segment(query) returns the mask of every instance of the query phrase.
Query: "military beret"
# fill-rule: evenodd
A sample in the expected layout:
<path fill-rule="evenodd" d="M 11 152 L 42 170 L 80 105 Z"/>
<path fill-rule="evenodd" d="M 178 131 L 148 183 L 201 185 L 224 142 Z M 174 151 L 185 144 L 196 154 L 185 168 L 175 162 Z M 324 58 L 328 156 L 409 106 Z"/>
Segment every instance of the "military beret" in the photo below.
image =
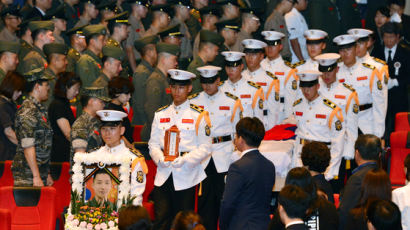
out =
<path fill-rule="evenodd" d="M 95 7 L 99 10 L 115 11 L 116 7 L 116 1 L 113 1 L 110 0 L 106 1 L 102 1 Z"/>
<path fill-rule="evenodd" d="M 67 55 L 68 51 L 68 46 L 64 44 L 54 42 L 54 43 L 45 44 L 43 48 L 45 54 L 48 56 L 51 54 L 55 53 L 58 54 Z"/>
<path fill-rule="evenodd" d="M 139 39 L 134 42 L 134 47 L 138 50 L 140 51 L 142 48 L 149 44 L 155 44 L 159 42 L 159 40 L 158 36 L 154 35 L 150 36 L 147 36 Z"/>
<path fill-rule="evenodd" d="M 163 52 L 168 53 L 172 55 L 178 56 L 180 51 L 180 47 L 177 45 L 160 42 L 161 43 L 157 43 L 156 48 L 157 49 L 157 53 L 159 53 Z"/>
<path fill-rule="evenodd" d="M 104 46 L 102 50 L 103 56 L 111 57 L 112 58 L 122 61 L 124 57 L 124 53 L 122 49 L 119 47 L 114 46 L 110 45 L 106 46 Z"/>
<path fill-rule="evenodd" d="M 82 31 L 84 27 L 85 27 L 88 25 L 85 25 L 81 26 L 75 27 L 66 32 L 66 35 L 69 36 L 70 36 L 75 34 L 80 36 L 84 36 L 83 31 Z"/>
<path fill-rule="evenodd" d="M 53 31 L 54 29 L 54 23 L 51 21 L 31 21 L 28 26 L 32 33 L 36 32 L 35 31 L 43 29 L 44 30 L 48 30 Z"/>
<path fill-rule="evenodd" d="M 170 6 L 172 5 L 168 4 L 158 4 L 160 5 L 155 5 L 151 7 L 151 11 L 153 12 L 158 11 L 166 13 L 170 15 L 171 14 L 171 10 Z"/>
<path fill-rule="evenodd" d="M 184 36 L 180 31 L 179 26 L 180 26 L 178 23 L 177 25 L 173 25 L 169 26 L 158 33 L 159 35 L 162 39 L 168 36 L 176 36 L 180 37 Z"/>
<path fill-rule="evenodd" d="M 214 44 L 219 47 L 220 46 L 224 43 L 224 38 L 219 34 L 215 32 L 207 30 L 201 30 L 200 33 L 200 42 L 209 42 Z"/>
<path fill-rule="evenodd" d="M 88 38 L 94 35 L 106 35 L 107 31 L 106 32 L 106 27 L 103 25 L 98 24 L 96 25 L 89 25 L 83 28 L 83 30 L 82 30 L 85 37 Z"/>
<path fill-rule="evenodd" d="M 130 23 L 128 21 L 128 12 L 126 11 L 124 12 L 123 12 L 112 17 L 105 20 L 109 23 L 120 23 L 130 25 Z"/>
<path fill-rule="evenodd" d="M 15 53 L 17 54 L 20 50 L 20 44 L 18 42 L 4 41 L 0 41 L 0 52 L 10 52 Z"/>
<path fill-rule="evenodd" d="M 241 30 L 240 29 L 239 22 L 238 24 L 238 19 L 229 19 L 231 20 L 226 20 L 218 22 L 215 25 L 219 31 L 223 29 L 231 29 L 237 31 Z"/>
<path fill-rule="evenodd" d="M 29 71 L 29 72 L 24 73 L 23 75 L 28 82 L 33 82 L 39 80 L 49 80 L 52 78 L 48 78 L 47 75 L 44 74 L 44 69 L 42 66 L 41 68 L 37 68 Z"/>
<path fill-rule="evenodd" d="M 86 87 L 82 89 L 81 94 L 83 96 L 94 97 L 102 100 L 106 102 L 108 102 L 112 99 L 109 98 L 107 90 L 103 87 Z"/>
<path fill-rule="evenodd" d="M 4 8 L 1 12 L 1 16 L 2 18 L 6 16 L 12 15 L 15 16 L 20 17 L 22 16 L 20 12 L 20 10 L 18 6 L 11 6 Z"/>
<path fill-rule="evenodd" d="M 65 10 L 64 5 L 60 5 L 54 9 L 52 9 L 46 14 L 45 19 L 47 20 L 56 19 L 60 19 L 67 20 L 66 16 L 65 15 Z"/>

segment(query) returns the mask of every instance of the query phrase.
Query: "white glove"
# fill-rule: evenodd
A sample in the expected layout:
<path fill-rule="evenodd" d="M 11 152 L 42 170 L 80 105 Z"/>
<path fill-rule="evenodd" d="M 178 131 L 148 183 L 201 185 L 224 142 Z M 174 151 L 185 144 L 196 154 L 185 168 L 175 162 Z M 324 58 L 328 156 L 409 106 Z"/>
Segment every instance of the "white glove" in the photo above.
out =
<path fill-rule="evenodd" d="M 171 163 L 170 161 L 166 161 L 164 160 L 164 156 L 161 156 L 163 157 L 159 160 L 158 165 L 164 168 L 168 167 L 172 164 Z"/>
<path fill-rule="evenodd" d="M 185 162 L 185 158 L 181 157 L 179 157 L 175 159 L 172 163 L 172 167 L 177 168 L 178 168 L 182 167 Z"/>

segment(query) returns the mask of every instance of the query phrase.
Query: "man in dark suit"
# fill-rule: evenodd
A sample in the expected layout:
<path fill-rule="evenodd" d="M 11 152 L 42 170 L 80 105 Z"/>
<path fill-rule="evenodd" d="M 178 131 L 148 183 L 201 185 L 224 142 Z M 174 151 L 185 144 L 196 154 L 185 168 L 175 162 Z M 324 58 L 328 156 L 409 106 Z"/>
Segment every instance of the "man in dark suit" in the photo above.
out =
<path fill-rule="evenodd" d="M 381 145 L 381 141 L 377 136 L 370 134 L 365 134 L 359 136 L 355 143 L 355 160 L 358 166 L 357 168 L 352 171 L 352 175 L 348 180 L 346 184 L 344 189 L 341 194 L 341 200 L 339 210 L 339 229 L 344 229 L 344 224 L 346 220 L 350 210 L 352 209 L 359 203 L 361 186 L 363 180 L 368 171 L 378 167 L 377 163 L 382 150 Z"/>
<path fill-rule="evenodd" d="M 382 38 L 384 45 L 374 51 L 373 56 L 385 61 L 388 65 L 390 78 L 388 86 L 388 103 L 385 126 L 385 132 L 384 139 L 386 140 L 386 144 L 389 145 L 390 133 L 394 131 L 394 122 L 396 113 L 401 112 L 408 112 L 408 91 L 407 93 L 410 75 L 410 67 L 409 52 L 400 41 L 400 26 L 398 23 L 388 22 L 381 27 Z"/>
<path fill-rule="evenodd" d="M 227 175 L 225 189 L 221 203 L 220 220 L 219 225 L 221 230 L 263 230 L 267 229 L 270 218 L 269 214 L 272 190 L 275 182 L 275 168 L 272 162 L 266 159 L 257 149 L 263 139 L 265 132 L 263 124 L 258 118 L 245 117 L 238 122 L 236 126 L 236 134 L 234 142 L 238 150 L 242 152 L 242 157 L 230 166 Z"/>
<path fill-rule="evenodd" d="M 278 198 L 278 209 L 281 221 L 285 226 L 286 230 L 303 230 L 308 229 L 303 220 L 306 215 L 306 211 L 309 206 L 309 195 L 301 188 L 295 185 L 286 185 L 280 192 Z"/>

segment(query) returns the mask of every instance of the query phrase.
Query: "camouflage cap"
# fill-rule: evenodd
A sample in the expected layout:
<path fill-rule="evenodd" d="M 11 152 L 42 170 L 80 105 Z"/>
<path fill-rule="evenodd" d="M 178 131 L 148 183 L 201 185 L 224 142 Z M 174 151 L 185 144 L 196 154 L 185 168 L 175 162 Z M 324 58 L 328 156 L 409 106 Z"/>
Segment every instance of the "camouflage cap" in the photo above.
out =
<path fill-rule="evenodd" d="M 104 46 L 102 50 L 103 56 L 111 57 L 118 60 L 122 61 L 124 58 L 124 54 L 123 50 L 119 47 L 114 46 L 110 45 L 106 46 Z"/>
<path fill-rule="evenodd" d="M 150 36 L 147 36 L 139 39 L 134 42 L 134 47 L 139 51 L 141 51 L 142 48 L 149 44 L 156 44 L 160 41 L 159 40 L 158 36 L 154 35 Z"/>
<path fill-rule="evenodd" d="M 94 35 L 105 35 L 107 34 L 107 30 L 105 26 L 100 24 L 96 24 L 98 25 L 89 25 L 83 28 L 83 30 L 82 30 L 85 37 L 88 38 Z"/>
<path fill-rule="evenodd" d="M 161 38 L 162 39 L 163 39 L 168 36 L 174 36 L 181 37 L 185 36 L 181 33 L 179 28 L 180 26 L 178 23 L 177 25 L 173 25 L 169 26 L 158 33 Z"/>
<path fill-rule="evenodd" d="M 214 44 L 219 47 L 220 46 L 224 43 L 224 38 L 218 33 L 208 30 L 201 30 L 200 33 L 200 42 L 209 42 Z"/>
<path fill-rule="evenodd" d="M 29 25 L 28 25 L 32 33 L 33 33 L 38 30 L 40 30 L 40 29 L 53 31 L 54 29 L 54 23 L 51 21 L 33 21 L 29 22 Z"/>
<path fill-rule="evenodd" d="M 47 20 L 56 19 L 60 19 L 67 20 L 66 16 L 65 15 L 65 9 L 63 4 L 53 9 L 52 9 L 46 14 L 45 19 Z"/>
<path fill-rule="evenodd" d="M 24 73 L 23 75 L 28 82 L 33 82 L 39 80 L 50 80 L 53 78 L 46 77 L 48 76 L 44 74 L 44 69 L 42 66 L 41 68 L 37 68 L 29 71 L 29 72 Z"/>
<path fill-rule="evenodd" d="M 18 53 L 20 50 L 20 44 L 18 42 L 4 41 L 0 41 L 0 52 L 9 52 L 18 54 Z"/>
<path fill-rule="evenodd" d="M 178 56 L 180 51 L 180 47 L 177 45 L 173 44 L 169 44 L 161 42 L 159 44 L 158 42 L 156 46 L 157 52 L 158 53 L 159 53 L 163 52 L 168 53 L 172 55 Z"/>
<path fill-rule="evenodd" d="M 19 7 L 15 5 L 16 6 L 11 6 L 4 8 L 1 12 L 1 17 L 3 18 L 7 16 L 15 16 L 20 17 L 22 16 L 20 12 L 20 8 Z"/>
<path fill-rule="evenodd" d="M 112 23 L 120 23 L 128 25 L 130 25 L 130 24 L 128 20 L 129 14 L 128 16 L 128 11 L 125 11 L 110 18 L 106 19 L 107 22 L 111 24 Z"/>
<path fill-rule="evenodd" d="M 75 27 L 68 31 L 66 33 L 67 36 L 70 36 L 75 34 L 79 36 L 84 36 L 83 33 L 83 28 L 87 26 L 88 25 L 85 25 L 81 26 Z"/>
<path fill-rule="evenodd" d="M 48 56 L 53 53 L 67 55 L 68 51 L 68 46 L 64 44 L 54 42 L 54 43 L 45 44 L 43 48 L 45 54 Z"/>
<path fill-rule="evenodd" d="M 109 98 L 107 90 L 103 87 L 86 87 L 82 89 L 81 95 L 90 97 L 94 97 L 102 100 L 106 102 L 108 102 L 112 99 Z"/>

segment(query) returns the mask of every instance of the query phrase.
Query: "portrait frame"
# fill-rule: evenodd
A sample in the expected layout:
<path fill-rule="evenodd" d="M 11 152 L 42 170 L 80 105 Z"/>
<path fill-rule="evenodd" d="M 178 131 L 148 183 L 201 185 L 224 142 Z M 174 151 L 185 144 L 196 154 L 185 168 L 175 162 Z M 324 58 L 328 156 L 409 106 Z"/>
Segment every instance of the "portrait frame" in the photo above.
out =
<path fill-rule="evenodd" d="M 85 189 L 89 178 L 93 176 L 88 169 L 94 170 L 101 169 L 118 168 L 117 173 L 113 173 L 116 179 L 112 178 L 115 184 L 117 182 L 117 194 L 115 202 L 117 203 L 117 207 L 121 207 L 122 201 L 128 197 L 130 192 L 130 188 L 131 162 L 132 164 L 131 158 L 126 156 L 116 155 L 106 155 L 102 156 L 98 151 L 91 153 L 76 153 L 74 157 L 74 164 L 72 168 L 73 172 L 72 179 L 72 191 L 77 193 L 81 198 L 83 200 L 85 200 Z"/>

